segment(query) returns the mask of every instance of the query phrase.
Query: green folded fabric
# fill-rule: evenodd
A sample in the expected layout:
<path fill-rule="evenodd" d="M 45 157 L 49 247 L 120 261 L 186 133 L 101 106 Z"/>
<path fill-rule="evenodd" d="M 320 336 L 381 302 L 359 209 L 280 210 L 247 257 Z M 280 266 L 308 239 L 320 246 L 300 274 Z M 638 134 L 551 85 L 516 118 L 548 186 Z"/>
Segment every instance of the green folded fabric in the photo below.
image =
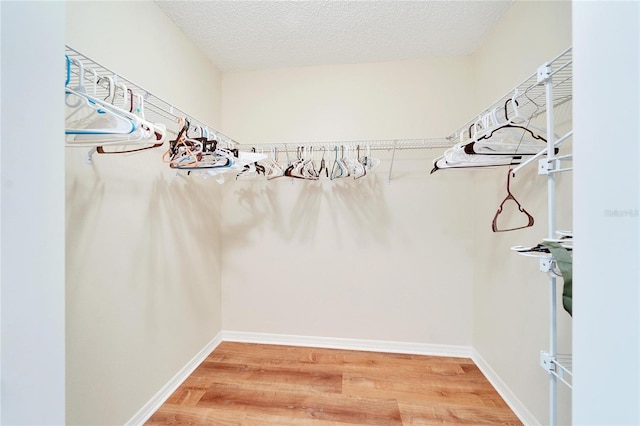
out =
<path fill-rule="evenodd" d="M 572 257 L 568 250 L 563 247 L 558 243 L 554 242 L 544 242 L 541 244 L 547 247 L 554 258 L 557 265 L 561 272 L 564 283 L 562 298 L 564 308 L 572 317 Z"/>

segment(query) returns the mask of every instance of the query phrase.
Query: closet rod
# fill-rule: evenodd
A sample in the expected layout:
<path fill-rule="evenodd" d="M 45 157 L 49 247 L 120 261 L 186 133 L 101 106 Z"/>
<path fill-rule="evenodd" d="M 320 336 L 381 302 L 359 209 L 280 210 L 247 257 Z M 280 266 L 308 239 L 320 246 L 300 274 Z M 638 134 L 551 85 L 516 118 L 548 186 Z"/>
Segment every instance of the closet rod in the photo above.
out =
<path fill-rule="evenodd" d="M 453 145 L 453 143 L 445 138 L 426 138 L 424 139 L 404 139 L 382 140 L 365 140 L 343 141 L 325 141 L 303 142 L 271 143 L 241 144 L 237 146 L 244 151 L 254 148 L 257 150 L 268 151 L 276 149 L 280 152 L 296 152 L 299 147 L 309 147 L 315 149 L 320 149 L 325 148 L 327 152 L 335 147 L 343 147 L 355 148 L 359 146 L 361 150 L 368 148 L 372 150 L 415 149 L 445 148 Z"/>
<path fill-rule="evenodd" d="M 79 78 L 76 68 L 72 67 L 73 80 L 68 84 L 72 86 L 75 84 L 82 84 L 86 86 L 86 90 L 90 93 L 94 90 L 99 90 L 103 96 L 107 94 L 104 84 L 99 84 L 95 81 L 96 73 L 98 77 L 112 77 L 116 83 L 125 84 L 127 88 L 143 96 L 145 113 L 152 113 L 175 126 L 177 126 L 177 118 L 182 117 L 187 118 L 191 124 L 208 130 L 209 133 L 217 137 L 218 140 L 231 146 L 236 146 L 237 142 L 228 136 L 190 114 L 161 98 L 109 68 L 101 64 L 77 50 L 65 44 L 65 54 L 72 60 L 80 61 L 85 69 L 83 82 L 79 82 Z M 167 129 L 173 133 L 171 129 Z"/>

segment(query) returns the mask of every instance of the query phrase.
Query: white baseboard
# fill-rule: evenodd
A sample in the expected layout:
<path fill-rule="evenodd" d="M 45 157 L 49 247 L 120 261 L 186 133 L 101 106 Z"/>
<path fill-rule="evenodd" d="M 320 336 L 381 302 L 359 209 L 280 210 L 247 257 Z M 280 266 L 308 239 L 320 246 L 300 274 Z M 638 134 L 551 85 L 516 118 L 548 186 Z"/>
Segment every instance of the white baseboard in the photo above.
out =
<path fill-rule="evenodd" d="M 542 425 L 535 417 L 517 397 L 506 384 L 474 348 L 471 358 L 492 385 L 520 420 L 526 426 L 531 426 Z"/>
<path fill-rule="evenodd" d="M 222 341 L 231 341 L 251 343 L 273 344 L 312 347 L 381 352 L 439 356 L 466 358 L 472 358 L 472 348 L 468 346 L 444 345 L 387 341 L 307 336 L 261 333 L 222 331 Z"/>
<path fill-rule="evenodd" d="M 203 348 L 173 377 L 124 425 L 131 426 L 143 425 L 159 408 L 172 394 L 206 358 L 222 341 L 222 332 L 219 333 Z"/>

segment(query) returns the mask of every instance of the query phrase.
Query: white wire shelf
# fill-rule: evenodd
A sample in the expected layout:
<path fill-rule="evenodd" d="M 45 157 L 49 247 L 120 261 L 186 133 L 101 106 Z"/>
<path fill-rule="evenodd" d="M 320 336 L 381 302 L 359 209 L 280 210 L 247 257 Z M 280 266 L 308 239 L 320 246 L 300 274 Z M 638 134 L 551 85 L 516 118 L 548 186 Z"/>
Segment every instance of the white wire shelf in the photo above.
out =
<path fill-rule="evenodd" d="M 320 150 L 325 149 L 328 151 L 337 147 L 348 147 L 352 148 L 359 147 L 362 149 L 368 148 L 372 150 L 416 149 L 445 148 L 453 145 L 445 138 L 426 138 L 422 139 L 406 139 L 384 140 L 363 140 L 341 141 L 295 141 L 284 143 L 267 143 L 243 144 L 237 145 L 243 150 L 247 150 L 253 148 L 264 152 L 276 149 L 280 152 L 296 152 L 299 147 L 311 148 L 315 150 Z"/>
<path fill-rule="evenodd" d="M 437 138 L 373 140 L 337 141 L 297 141 L 270 143 L 240 144 L 240 148 L 246 150 L 254 147 L 266 151 L 276 149 L 282 152 L 295 152 L 299 146 L 310 147 L 316 149 L 331 149 L 336 146 L 352 146 L 369 147 L 373 150 L 414 149 L 449 148 L 459 142 L 462 136 L 467 137 L 470 127 L 477 121 L 477 117 L 481 117 L 497 108 L 505 111 L 505 115 L 512 116 L 515 112 L 511 101 L 516 100 L 520 115 L 526 116 L 531 121 L 546 113 L 546 87 L 539 79 L 538 73 L 536 72 L 478 114 L 447 137 Z M 554 108 L 572 100 L 572 48 L 570 47 L 555 58 L 547 63 L 551 78 L 553 82 L 553 98 Z"/>
<path fill-rule="evenodd" d="M 546 113 L 546 87 L 539 78 L 538 72 L 536 72 L 478 114 L 446 138 L 453 144 L 459 141 L 461 136 L 468 137 L 469 128 L 476 122 L 478 117 L 484 116 L 494 110 L 505 111 L 508 116 L 513 116 L 514 110 L 512 100 L 517 100 L 517 107 L 521 114 L 532 120 Z M 572 48 L 570 47 L 555 58 L 545 64 L 549 66 L 550 76 L 553 82 L 553 104 L 554 108 L 572 100 Z"/>
<path fill-rule="evenodd" d="M 177 118 L 182 117 L 188 119 L 192 125 L 207 129 L 209 133 L 217 138 L 217 140 L 230 146 L 236 146 L 237 142 L 223 133 L 210 126 L 206 123 L 147 90 L 139 85 L 94 60 L 70 46 L 66 46 L 65 53 L 70 60 L 80 62 L 84 69 L 83 81 L 80 83 L 79 67 L 74 65 L 68 67 L 69 71 L 67 86 L 76 87 L 82 83 L 88 94 L 100 99 L 107 99 L 109 95 L 109 85 L 107 77 L 113 79 L 114 83 L 123 84 L 135 94 L 141 95 L 144 100 L 144 108 L 145 116 L 149 121 L 162 123 L 167 125 L 167 130 L 175 135 L 178 127 Z M 117 95 L 121 100 L 125 94 L 118 91 Z"/>

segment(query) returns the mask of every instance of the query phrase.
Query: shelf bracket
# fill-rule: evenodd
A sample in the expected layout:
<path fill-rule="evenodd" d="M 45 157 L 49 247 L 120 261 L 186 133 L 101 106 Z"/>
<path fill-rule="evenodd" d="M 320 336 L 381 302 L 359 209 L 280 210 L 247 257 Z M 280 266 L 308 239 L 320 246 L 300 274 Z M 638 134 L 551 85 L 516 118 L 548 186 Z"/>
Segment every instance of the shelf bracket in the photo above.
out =
<path fill-rule="evenodd" d="M 552 169 L 551 164 L 547 159 L 543 159 L 538 161 L 538 174 L 541 175 L 548 175 Z"/>
<path fill-rule="evenodd" d="M 544 83 L 550 78 L 552 70 L 551 71 L 551 66 L 549 63 L 545 63 L 545 64 L 539 67 L 537 71 L 537 80 L 538 84 Z"/>
<path fill-rule="evenodd" d="M 553 266 L 554 259 L 552 258 L 551 258 L 544 257 L 539 259 L 539 267 L 540 271 L 544 272 L 548 272 L 552 270 Z"/>
<path fill-rule="evenodd" d="M 540 356 L 540 365 L 547 373 L 552 374 L 555 372 L 555 364 L 554 360 L 556 358 L 550 355 L 552 354 L 542 351 L 541 351 Z"/>
<path fill-rule="evenodd" d="M 556 356 L 552 356 L 551 354 L 547 352 L 541 351 L 540 356 L 540 366 L 549 374 L 554 376 L 562 382 L 569 388 L 572 389 L 573 388 L 572 383 L 573 374 L 570 368 L 560 362 Z"/>

